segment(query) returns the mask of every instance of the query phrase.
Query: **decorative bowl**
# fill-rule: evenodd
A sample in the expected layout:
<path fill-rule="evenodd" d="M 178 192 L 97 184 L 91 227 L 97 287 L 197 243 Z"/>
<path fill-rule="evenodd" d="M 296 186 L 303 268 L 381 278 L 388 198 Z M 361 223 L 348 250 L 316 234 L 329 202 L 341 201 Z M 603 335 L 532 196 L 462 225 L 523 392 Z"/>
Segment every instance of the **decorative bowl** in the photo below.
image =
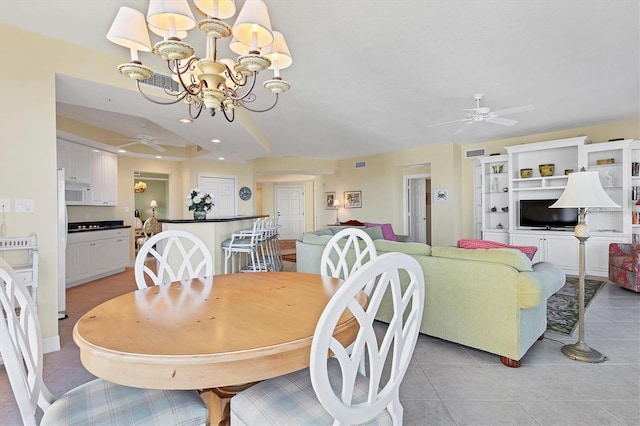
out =
<path fill-rule="evenodd" d="M 503 165 L 501 164 L 497 164 L 499 165 L 492 165 L 491 168 L 492 166 L 493 173 L 501 173 L 503 169 Z"/>
<path fill-rule="evenodd" d="M 520 174 L 521 178 L 531 178 L 532 176 L 532 169 L 530 168 L 523 168 L 525 169 L 520 169 Z"/>
<path fill-rule="evenodd" d="M 564 172 L 565 175 L 569 175 L 569 174 L 574 172 L 574 169 L 565 169 Z"/>
<path fill-rule="evenodd" d="M 540 176 L 544 177 L 553 176 L 553 175 L 555 171 L 555 165 L 553 164 L 541 164 L 543 165 L 539 165 L 539 168 Z"/>

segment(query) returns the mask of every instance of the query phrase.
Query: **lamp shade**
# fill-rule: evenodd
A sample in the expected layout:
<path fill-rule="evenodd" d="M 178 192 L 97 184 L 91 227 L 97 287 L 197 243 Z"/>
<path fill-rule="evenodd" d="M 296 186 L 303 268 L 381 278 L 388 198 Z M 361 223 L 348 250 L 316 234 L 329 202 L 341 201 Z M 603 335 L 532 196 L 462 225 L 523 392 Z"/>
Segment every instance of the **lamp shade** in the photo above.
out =
<path fill-rule="evenodd" d="M 151 200 L 150 205 L 149 203 L 149 207 L 154 209 L 158 207 L 158 205 L 156 201 L 157 200 Z"/>
<path fill-rule="evenodd" d="M 273 62 L 269 69 L 284 69 L 288 67 L 292 64 L 292 58 L 285 40 L 283 34 L 277 31 L 273 31 L 274 40 L 272 44 L 264 48 L 262 52 L 264 56 L 268 57 Z"/>
<path fill-rule="evenodd" d="M 333 203 L 333 207 L 337 208 L 340 207 L 340 203 L 338 199 L 334 199 Z"/>
<path fill-rule="evenodd" d="M 251 47 L 251 50 L 259 49 L 269 45 L 273 42 L 273 37 L 271 24 L 266 5 L 262 0 L 246 0 L 234 24 L 232 31 L 237 40 Z"/>
<path fill-rule="evenodd" d="M 585 171 L 581 172 L 575 172 L 568 175 L 568 181 L 565 190 L 557 201 L 550 206 L 550 208 L 586 208 L 597 207 L 608 208 L 619 207 L 606 193 L 601 184 L 598 172 L 592 171 Z"/>
<path fill-rule="evenodd" d="M 213 18 L 224 19 L 232 17 L 236 12 L 235 0 L 194 0 L 194 3 L 197 8 L 208 16 Z"/>
<path fill-rule="evenodd" d="M 187 0 L 150 0 L 147 16 L 147 20 L 149 24 L 162 30 L 169 31 L 171 37 L 176 37 L 177 31 L 187 31 L 193 28 L 196 22 Z"/>
<path fill-rule="evenodd" d="M 120 8 L 106 36 L 108 40 L 116 44 L 138 51 L 151 51 L 151 45 L 149 36 L 145 21 L 144 14 L 134 9 L 124 6 Z"/>

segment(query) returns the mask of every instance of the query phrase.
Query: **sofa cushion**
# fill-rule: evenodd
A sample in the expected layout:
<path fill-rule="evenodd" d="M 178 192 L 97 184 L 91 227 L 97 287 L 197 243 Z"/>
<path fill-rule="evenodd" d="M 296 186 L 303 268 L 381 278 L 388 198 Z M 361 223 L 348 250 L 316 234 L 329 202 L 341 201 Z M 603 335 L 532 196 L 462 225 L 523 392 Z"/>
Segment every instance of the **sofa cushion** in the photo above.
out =
<path fill-rule="evenodd" d="M 530 259 L 522 252 L 516 249 L 506 248 L 484 249 L 479 249 L 471 250 L 454 247 L 431 247 L 431 255 L 434 257 L 441 257 L 462 259 L 476 261 L 499 263 L 508 265 L 521 272 L 527 272 L 532 271 L 532 264 Z"/>
<path fill-rule="evenodd" d="M 390 223 L 381 223 L 383 224 L 375 223 L 365 222 L 365 226 L 366 228 L 375 227 L 380 227 L 382 231 L 383 238 L 386 240 L 394 241 L 398 241 L 398 239 Z"/>
<path fill-rule="evenodd" d="M 333 236 L 333 234 L 329 235 L 317 235 L 314 233 L 306 233 L 302 235 L 301 240 L 304 244 L 305 243 L 316 245 L 327 245 L 330 240 Z"/>
<path fill-rule="evenodd" d="M 538 248 L 535 246 L 516 246 L 487 240 L 471 239 L 459 239 L 458 242 L 458 247 L 466 249 L 478 249 L 501 248 L 510 248 L 517 249 L 521 251 L 532 261 Z"/>
<path fill-rule="evenodd" d="M 314 234 L 319 236 L 322 235 L 333 235 L 335 234 L 334 230 L 336 229 L 334 228 L 326 228 L 328 229 L 323 229 L 317 230 L 313 232 Z"/>
<path fill-rule="evenodd" d="M 391 241 L 383 239 L 373 241 L 378 253 L 385 252 L 400 252 L 411 255 L 431 256 L 431 248 L 429 245 L 415 242 L 403 242 Z"/>
<path fill-rule="evenodd" d="M 372 240 L 384 239 L 383 238 L 383 232 L 380 226 L 373 226 L 375 227 L 370 227 L 362 228 L 362 230 L 370 236 Z"/>

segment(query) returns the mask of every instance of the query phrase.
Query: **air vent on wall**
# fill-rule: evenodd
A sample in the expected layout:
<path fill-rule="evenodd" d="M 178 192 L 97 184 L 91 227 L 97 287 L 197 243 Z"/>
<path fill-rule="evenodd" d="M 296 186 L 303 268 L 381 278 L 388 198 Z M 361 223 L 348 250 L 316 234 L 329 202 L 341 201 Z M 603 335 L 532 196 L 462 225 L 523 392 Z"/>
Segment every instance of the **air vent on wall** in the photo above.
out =
<path fill-rule="evenodd" d="M 355 168 L 362 168 L 366 167 L 366 161 L 360 161 L 355 163 Z"/>
<path fill-rule="evenodd" d="M 465 152 L 465 156 L 466 158 L 470 158 L 484 156 L 486 155 L 486 149 L 484 148 L 478 148 L 480 149 L 466 150 Z"/>
<path fill-rule="evenodd" d="M 180 85 L 170 77 L 170 76 L 158 73 L 154 73 L 149 79 L 139 81 L 142 82 L 141 83 L 167 90 L 173 92 L 180 92 Z"/>

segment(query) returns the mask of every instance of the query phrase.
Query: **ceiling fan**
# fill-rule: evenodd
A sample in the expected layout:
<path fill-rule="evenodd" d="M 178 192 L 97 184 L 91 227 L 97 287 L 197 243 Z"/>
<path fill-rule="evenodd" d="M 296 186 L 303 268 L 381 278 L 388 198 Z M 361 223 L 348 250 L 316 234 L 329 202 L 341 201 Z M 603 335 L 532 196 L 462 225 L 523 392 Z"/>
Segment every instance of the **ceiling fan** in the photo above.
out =
<path fill-rule="evenodd" d="M 159 152 L 164 152 L 167 150 L 160 145 L 169 145 L 184 146 L 172 143 L 164 143 L 156 141 L 155 137 L 145 132 L 147 126 L 143 123 L 141 126 L 142 132 L 138 133 L 132 138 L 107 138 L 108 140 L 121 141 L 130 141 L 122 145 L 117 146 L 117 148 L 124 148 L 129 146 L 138 144 L 142 145 L 147 146 Z"/>
<path fill-rule="evenodd" d="M 506 126 L 514 126 L 519 121 L 501 117 L 506 115 L 536 110 L 533 105 L 527 105 L 500 110 L 492 112 L 489 107 L 480 106 L 480 102 L 483 98 L 483 94 L 475 94 L 473 98 L 476 104 L 476 108 L 465 109 L 467 117 L 462 119 L 439 123 L 428 126 L 432 127 L 459 122 L 465 123 L 453 134 L 458 134 L 464 131 L 469 125 L 480 122 L 491 123 Z"/>

